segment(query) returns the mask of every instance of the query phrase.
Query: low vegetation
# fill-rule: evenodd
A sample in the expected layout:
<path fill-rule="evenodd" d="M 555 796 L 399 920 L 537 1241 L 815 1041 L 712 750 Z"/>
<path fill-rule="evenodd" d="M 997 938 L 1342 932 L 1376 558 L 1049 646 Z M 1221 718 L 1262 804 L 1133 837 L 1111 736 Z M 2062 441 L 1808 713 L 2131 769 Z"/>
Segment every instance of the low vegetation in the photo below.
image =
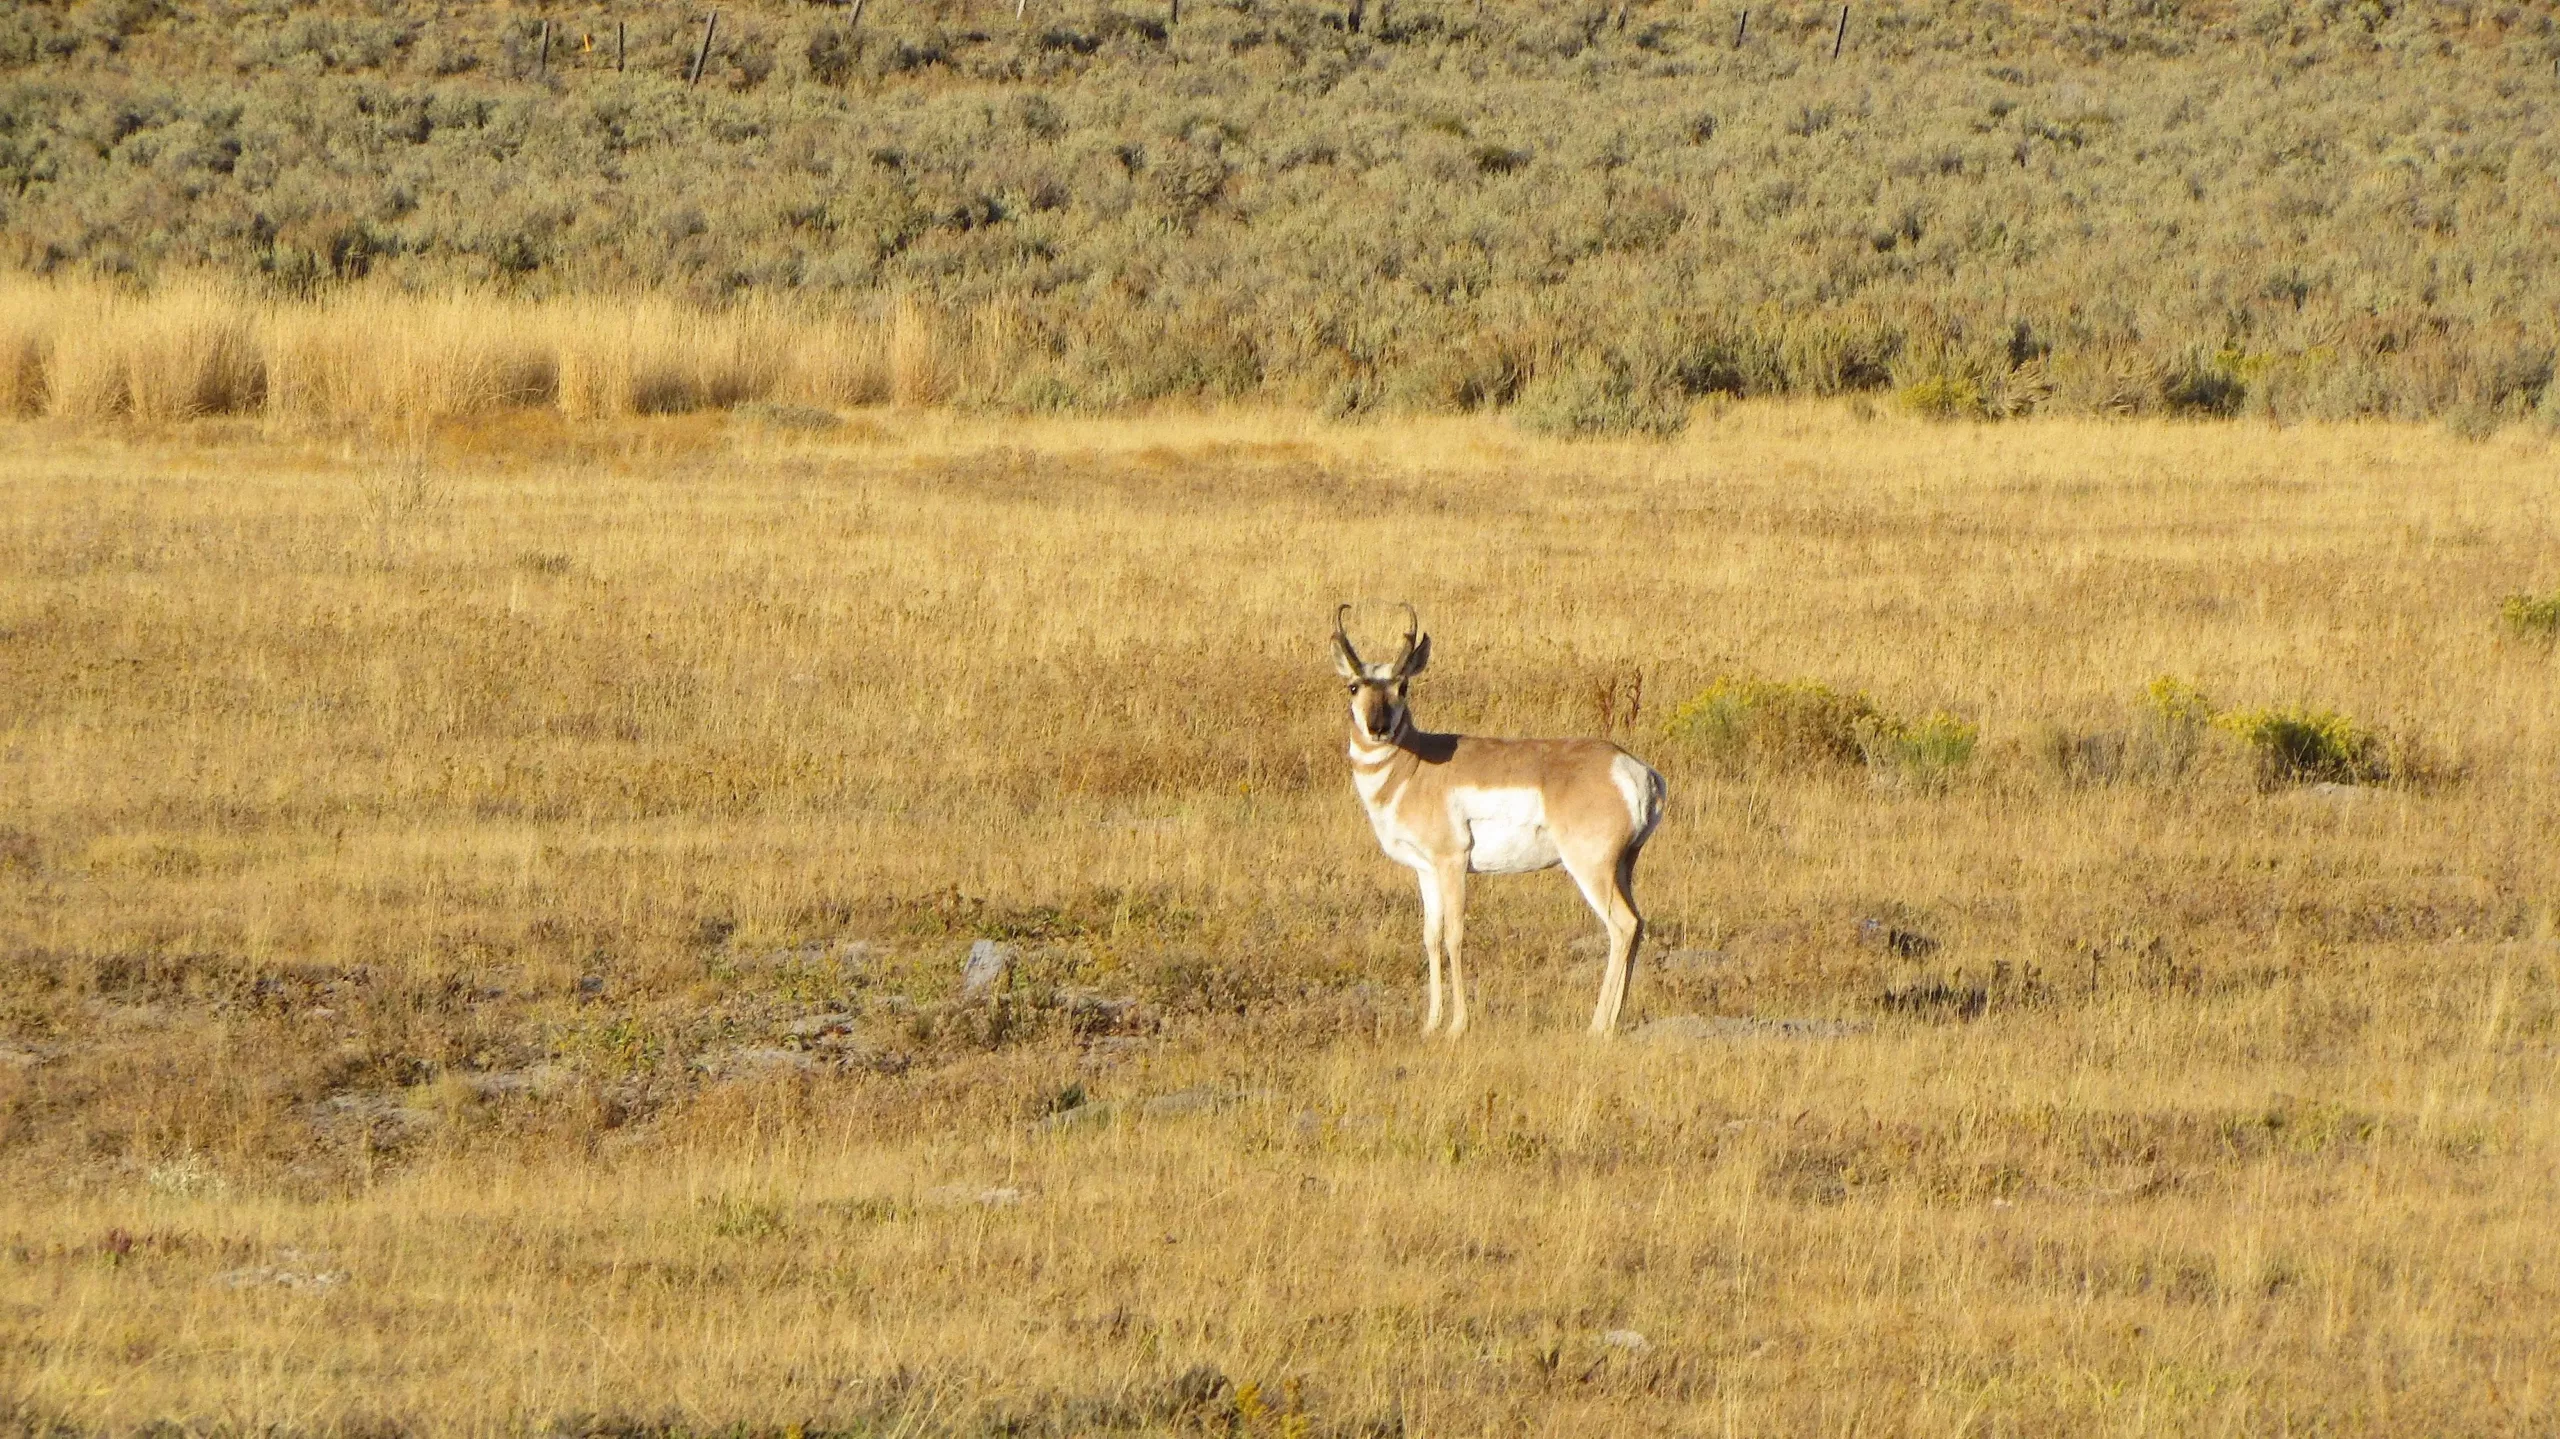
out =
<path fill-rule="evenodd" d="M 0 1425 L 30 1431 L 869 1433 L 2519 1432 L 2544 1423 L 2560 1381 L 2549 1182 L 2560 1157 L 2560 711 L 2485 614 L 2547 577 L 2548 446 L 2414 425 L 2223 426 L 2050 418 L 1960 427 L 1851 401 L 1732 403 L 1660 445 L 1561 444 L 1484 417 L 1336 425 L 1297 415 L 979 418 L 936 407 L 601 413 L 512 408 L 385 429 L 214 420 L 0 422 L 0 1343 Z M 1501 735 L 1613 732 L 1667 774 L 1671 809 L 1639 876 L 1652 931 L 1620 1043 L 1587 1042 L 1595 926 L 1560 876 L 1484 880 L 1469 899 L 1477 1033 L 1425 1046 L 1411 879 L 1377 854 L 1350 788 L 1326 635 L 1338 599 L 1415 600 L 1437 641 L 1418 704 L 1429 723 Z M 2337 712 L 2440 736 L 2462 784 L 2269 787 L 2204 695 L 2316 696 Z M 2116 738 L 2109 764 L 2056 769 L 2052 734 Z"/>
<path fill-rule="evenodd" d="M 2333 711 L 2296 706 L 2267 706 L 2219 712 L 2212 720 L 2215 728 L 2238 739 L 2254 755 L 2262 782 L 2272 785 L 2321 782 L 2353 784 L 2381 779 L 2387 775 L 2379 739 L 2358 723 Z"/>
<path fill-rule="evenodd" d="M 905 344 L 953 363 L 908 366 L 903 391 L 1046 414 L 1249 396 L 1349 415 L 1513 408 L 1546 433 L 1669 433 L 1701 397 L 1878 392 L 1933 417 L 2150 413 L 2273 419 L 2439 416 L 2457 438 L 2554 420 L 2560 238 L 2550 199 L 2560 153 L 2546 120 L 2560 38 L 2547 8 L 2284 0 L 1859 4 L 1836 60 L 1829 0 L 1738 6 L 1401 0 L 1390 6 L 1203 0 L 1181 6 L 979 0 L 726 5 L 695 84 L 702 11 L 656 1 L 546 15 L 496 3 L 43 3 L 0 12 L 0 265 L 159 293 L 201 274 L 267 297 L 484 293 L 529 305 L 606 301 L 550 377 L 501 365 L 475 385 L 647 413 L 768 393 L 875 393 L 878 334 L 911 305 Z M 253 406 L 227 338 L 170 319 L 118 321 L 116 343 L 208 346 L 195 388 L 119 392 L 87 326 L 66 330 L 62 375 L 1 381 L 65 411 Z M 271 369 L 280 385 L 372 343 L 324 306 Z M 475 309 L 494 350 L 529 312 Z M 834 325 L 853 326 L 851 374 L 826 372 Z M 762 343 L 777 312 L 809 317 L 778 351 Z M 0 369 L 47 369 L 13 338 Z"/>
<path fill-rule="evenodd" d="M 2560 593 L 2541 595 L 2520 591 L 2501 600 L 2499 612 L 2500 623 L 2510 637 L 2548 646 L 2560 639 Z"/>
<path fill-rule="evenodd" d="M 1673 709 L 1664 727 L 1667 739 L 1694 749 L 1733 772 L 1757 768 L 1799 770 L 1862 763 L 1880 781 L 1940 786 L 1972 760 L 1979 738 L 1978 726 L 1940 710 L 1915 720 L 1890 714 L 1863 693 L 1843 693 L 1815 680 L 1775 681 L 1725 674 Z"/>

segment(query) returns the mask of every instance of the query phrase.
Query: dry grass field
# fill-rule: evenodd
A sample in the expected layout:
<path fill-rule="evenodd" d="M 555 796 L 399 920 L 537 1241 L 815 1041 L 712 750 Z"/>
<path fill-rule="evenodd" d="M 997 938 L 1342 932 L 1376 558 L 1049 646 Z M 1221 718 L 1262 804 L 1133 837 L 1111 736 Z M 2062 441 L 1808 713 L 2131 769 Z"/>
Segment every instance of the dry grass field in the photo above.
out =
<path fill-rule="evenodd" d="M 1343 426 L 1260 412 L 1019 421 L 919 409 L 418 416 L 386 441 L 270 418 L 0 421 L 0 1414 L 11 1431 L 1221 1434 L 2549 1434 L 2559 1413 L 2560 725 L 2552 650 L 2499 606 L 2556 587 L 2549 437 L 2518 426 L 2475 444 L 2431 428 L 2076 420 L 1934 425 L 1851 400 L 1704 406 L 1674 443 L 1557 445 L 1485 416 Z M 1469 936 L 1480 1028 L 1460 1045 L 1421 1041 L 1416 900 L 1357 812 L 1324 643 L 1335 600 L 1415 600 L 1436 636 L 1422 720 L 1489 733 L 1613 732 L 1670 776 L 1673 808 L 1639 875 L 1653 927 L 1622 1039 L 1588 1040 L 1597 928 L 1555 874 L 1478 885 Z M 1726 677 L 1815 682 L 1963 740 L 1926 765 L 1783 742 L 1717 751 L 1674 708 Z M 2145 690 L 2172 675 L 2227 710 L 2335 711 L 2374 737 L 2349 782 L 2299 783 Z M 963 957 L 983 939 L 1008 966 L 964 994 Z"/>

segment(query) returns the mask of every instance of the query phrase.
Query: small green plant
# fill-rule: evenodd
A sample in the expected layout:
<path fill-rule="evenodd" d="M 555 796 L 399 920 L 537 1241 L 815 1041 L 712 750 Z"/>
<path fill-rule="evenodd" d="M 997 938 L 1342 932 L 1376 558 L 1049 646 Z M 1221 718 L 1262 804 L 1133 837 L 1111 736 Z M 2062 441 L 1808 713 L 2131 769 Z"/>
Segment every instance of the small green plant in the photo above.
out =
<path fill-rule="evenodd" d="M 1666 724 L 1666 733 L 1674 740 L 1689 742 L 1728 763 L 1759 763 L 1785 766 L 1856 763 L 1864 758 L 1863 731 L 1892 721 L 1864 694 L 1845 694 L 1812 680 L 1776 681 L 1726 674 L 1674 709 Z"/>
<path fill-rule="evenodd" d="M 2273 706 L 2223 712 L 2212 719 L 2213 726 L 2237 738 L 2256 756 L 2261 784 L 2269 786 L 2325 782 L 2356 784 L 2386 778 L 2383 748 L 2375 736 L 2345 716 L 2329 710 Z"/>
<path fill-rule="evenodd" d="M 1984 398 L 1979 385 L 1969 378 L 1938 372 L 1903 386 L 1895 398 L 1905 411 L 1927 418 L 1946 420 L 1981 417 L 1985 411 Z"/>
<path fill-rule="evenodd" d="M 1880 715 L 1863 723 L 1859 731 L 1860 752 L 1870 767 L 1878 772 L 1924 788 L 1942 788 L 1953 775 L 1971 761 L 1979 741 L 1979 727 L 1945 711 L 1935 711 L 1920 720 L 1908 722 Z"/>
<path fill-rule="evenodd" d="M 2545 596 L 2519 592 L 2508 596 L 2502 601 L 2499 614 L 2501 627 L 2512 638 L 2548 646 L 2560 640 L 2560 591 Z"/>
<path fill-rule="evenodd" d="M 2150 719 L 2163 726 L 2186 729 L 2199 729 L 2212 723 L 2216 710 L 2209 697 L 2196 685 L 2179 677 L 2163 674 L 2149 681 L 2144 688 L 2144 699 Z"/>

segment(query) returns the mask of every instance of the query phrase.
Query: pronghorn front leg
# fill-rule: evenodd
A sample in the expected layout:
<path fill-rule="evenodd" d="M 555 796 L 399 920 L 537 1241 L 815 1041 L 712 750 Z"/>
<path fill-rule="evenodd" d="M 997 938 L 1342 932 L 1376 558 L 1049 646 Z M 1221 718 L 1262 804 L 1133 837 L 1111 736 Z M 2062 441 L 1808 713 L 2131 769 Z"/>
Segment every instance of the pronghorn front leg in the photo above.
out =
<path fill-rule="evenodd" d="M 1452 1017 L 1447 1030 L 1447 1037 L 1453 1040 L 1462 1036 L 1468 1026 L 1467 993 L 1461 958 L 1464 929 L 1464 910 L 1467 882 L 1466 860 L 1462 856 L 1453 863 L 1444 861 L 1437 866 L 1437 887 L 1441 893 L 1441 953 L 1445 956 L 1451 992 Z"/>
<path fill-rule="evenodd" d="M 1441 892 L 1435 872 L 1426 869 L 1418 872 L 1423 909 L 1423 944 L 1428 975 L 1428 1011 L 1421 1031 L 1427 1036 L 1440 1029 L 1443 1014 L 1441 960 L 1444 929 L 1444 910 Z"/>

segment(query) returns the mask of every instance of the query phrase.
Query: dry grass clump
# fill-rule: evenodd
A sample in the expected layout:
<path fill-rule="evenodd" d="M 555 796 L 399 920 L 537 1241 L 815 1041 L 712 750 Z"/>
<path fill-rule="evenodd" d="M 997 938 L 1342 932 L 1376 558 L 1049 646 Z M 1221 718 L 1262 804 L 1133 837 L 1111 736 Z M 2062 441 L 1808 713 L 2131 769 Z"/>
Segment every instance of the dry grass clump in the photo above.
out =
<path fill-rule="evenodd" d="M 2548 1196 L 2560 1155 L 2560 785 L 2548 673 L 2481 621 L 2544 572 L 2548 447 L 2514 430 L 2475 444 L 2430 425 L 1944 424 L 1857 402 L 1708 405 L 1679 437 L 1640 446 L 1551 443 L 1495 417 L 1347 423 L 1258 411 L 1102 420 L 885 406 L 823 425 L 779 395 L 739 408 L 570 420 L 554 404 L 315 433 L 298 424 L 9 422 L 0 437 L 0 1308 L 0 1423 L 37 1432 L 1117 1433 L 2524 1432 L 2560 1389 Z M 1587 1043 L 1593 922 L 1561 877 L 1483 878 L 1470 893 L 1468 968 L 1485 990 L 1468 1043 L 1422 1045 L 1412 879 L 1379 853 L 1349 786 L 1326 636 L 1342 598 L 1413 599 L 1437 638 L 1419 717 L 1472 734 L 1614 733 L 1669 777 L 1671 807 L 1639 874 L 1652 935 L 1620 1042 Z M 2461 785 L 2261 786 L 2205 690 L 2391 718 L 2467 761 Z M 2197 753 L 2077 784 L 2017 773 L 2040 732 L 2148 734 Z M 1886 733 L 1971 751 L 1957 783 L 1912 783 L 1859 743 Z M 1890 726 L 1850 689 L 1749 676 L 1827 676 L 1968 720 Z M 977 321 L 940 308 L 934 354 L 972 354 Z M 1643 696 L 1715 696 L 1666 737 Z M 451 300 L 353 314 L 432 328 Z"/>
<path fill-rule="evenodd" d="M 1000 324 L 981 320 L 977 345 L 951 354 L 919 306 L 906 305 L 885 321 L 860 308 L 819 310 L 755 301 L 714 312 L 657 297 L 569 299 L 538 303 L 479 292 L 419 298 L 375 288 L 339 291 L 317 299 L 261 298 L 215 279 L 200 277 L 143 297 L 98 285 L 0 281 L 0 347 L 13 357 L 7 397 L 16 411 L 72 418 L 168 420 L 217 415 L 259 416 L 282 425 L 400 426 L 545 408 L 578 419 L 683 413 L 763 402 L 833 409 L 879 403 L 896 395 L 949 399 L 953 376 L 972 377 L 1011 359 Z"/>
<path fill-rule="evenodd" d="M 145 299 L 88 290 L 75 314 L 45 317 L 23 289 L 17 297 L 20 373 L 14 387 L 22 405 L 41 394 L 46 413 L 66 419 L 163 421 L 256 411 L 265 401 L 270 376 L 253 309 L 223 287 L 197 281 Z"/>

